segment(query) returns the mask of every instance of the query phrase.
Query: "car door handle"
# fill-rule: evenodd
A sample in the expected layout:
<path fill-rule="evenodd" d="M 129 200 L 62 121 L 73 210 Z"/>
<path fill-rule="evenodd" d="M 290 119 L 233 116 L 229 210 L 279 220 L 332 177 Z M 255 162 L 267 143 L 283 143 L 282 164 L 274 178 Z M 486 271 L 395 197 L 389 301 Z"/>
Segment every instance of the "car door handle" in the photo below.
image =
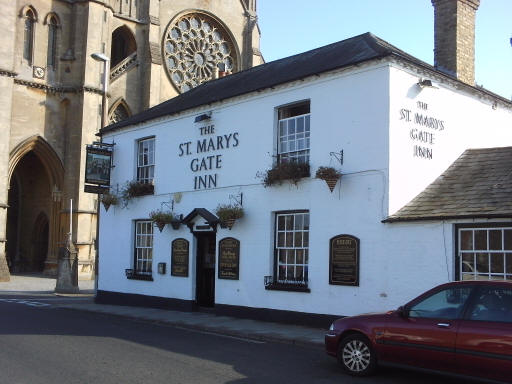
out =
<path fill-rule="evenodd" d="M 449 323 L 438 323 L 437 326 L 441 328 L 448 328 L 452 325 Z"/>

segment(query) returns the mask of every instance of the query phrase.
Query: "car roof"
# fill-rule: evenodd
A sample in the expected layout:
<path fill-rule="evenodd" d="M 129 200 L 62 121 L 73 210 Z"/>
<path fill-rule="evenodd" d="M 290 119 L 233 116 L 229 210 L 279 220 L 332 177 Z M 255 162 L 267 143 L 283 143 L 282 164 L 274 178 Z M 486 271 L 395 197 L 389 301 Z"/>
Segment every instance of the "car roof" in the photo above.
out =
<path fill-rule="evenodd" d="M 442 285 L 449 285 L 453 284 L 460 285 L 502 285 L 504 284 L 510 286 L 512 289 L 512 281 L 508 280 L 466 280 L 464 281 L 457 281 L 449 283 Z"/>

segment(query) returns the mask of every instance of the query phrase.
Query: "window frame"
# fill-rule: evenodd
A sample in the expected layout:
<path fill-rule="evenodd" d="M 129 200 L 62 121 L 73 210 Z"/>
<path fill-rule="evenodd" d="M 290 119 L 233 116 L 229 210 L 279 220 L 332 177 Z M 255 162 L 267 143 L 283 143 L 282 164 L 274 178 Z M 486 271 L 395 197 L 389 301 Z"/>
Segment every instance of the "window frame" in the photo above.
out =
<path fill-rule="evenodd" d="M 277 163 L 282 163 L 286 158 L 296 162 L 309 164 L 310 160 L 311 138 L 311 100 L 307 99 L 276 107 L 276 112 L 276 153 Z M 291 109 L 295 108 L 306 107 L 307 104 L 308 113 L 297 114 L 287 117 L 280 117 L 281 114 Z M 305 136 L 297 138 L 297 127 L 299 119 L 304 119 L 303 134 Z M 293 142 L 294 144 L 294 151 L 287 150 L 283 151 L 282 147 L 285 142 L 288 145 Z M 293 134 L 289 134 L 288 130 L 289 122 L 291 121 L 295 121 L 295 128 Z M 287 131 L 285 135 L 282 134 L 281 129 L 281 123 L 285 121 Z M 298 144 L 300 140 L 304 140 L 304 149 L 298 149 Z M 293 140 L 282 140 L 282 138 L 286 137 L 290 138 L 290 136 L 294 136 Z"/>
<path fill-rule="evenodd" d="M 134 235 L 133 252 L 133 275 L 128 277 L 129 279 L 144 280 L 148 280 L 152 281 L 153 260 L 154 240 L 154 229 L 153 231 L 154 223 L 149 219 L 137 219 L 133 221 L 134 225 L 133 230 Z M 150 236 L 151 246 L 138 246 L 138 236 Z M 146 225 L 146 229 L 150 227 L 151 233 L 138 233 L 139 224 Z M 139 255 L 138 250 L 147 250 L 148 248 L 150 251 L 150 256 L 140 258 Z M 144 270 L 139 269 L 139 260 L 142 263 L 150 263 L 151 267 Z"/>
<path fill-rule="evenodd" d="M 51 16 L 48 20 L 48 31 L 47 54 L 47 68 L 56 71 L 57 69 L 57 61 L 58 55 L 57 51 L 58 47 L 58 38 L 59 22 L 55 16 Z"/>
<path fill-rule="evenodd" d="M 468 309 L 472 304 L 474 295 L 477 288 L 476 286 L 471 284 L 465 285 L 453 285 L 441 287 L 433 292 L 423 295 L 419 298 L 408 304 L 407 307 L 408 317 L 412 318 L 423 319 L 455 320 L 464 318 L 466 313 Z M 444 316 L 441 315 L 437 316 L 419 316 L 421 315 L 413 316 L 411 312 L 414 312 L 414 308 L 437 295 L 450 290 L 463 290 L 465 289 L 469 290 L 469 291 L 465 300 L 458 310 L 456 316 L 448 316 L 448 313 Z"/>
<path fill-rule="evenodd" d="M 309 252 L 310 248 L 309 244 L 310 224 L 310 210 L 294 210 L 278 211 L 274 212 L 274 221 L 273 236 L 274 240 L 273 249 L 273 274 L 272 281 L 266 283 L 265 289 L 269 290 L 279 290 L 305 292 L 310 292 L 309 285 L 309 259 L 310 257 Z M 295 243 L 291 248 L 292 249 L 306 249 L 307 253 L 307 263 L 299 264 L 294 263 L 293 266 L 302 265 L 303 269 L 303 279 L 294 281 L 285 279 L 279 279 L 279 268 L 280 264 L 279 259 L 279 249 L 284 249 L 279 247 L 278 246 L 278 236 L 279 232 L 278 221 L 280 216 L 293 215 L 299 215 L 302 214 L 307 214 L 309 226 L 307 230 L 308 236 L 308 247 L 295 247 Z M 304 232 L 304 224 L 300 232 Z M 292 233 L 297 232 L 294 227 Z M 306 254 L 304 254 L 303 258 L 306 258 Z M 290 249 L 290 246 L 285 248 Z"/>
<path fill-rule="evenodd" d="M 155 171 L 155 167 L 156 145 L 156 136 L 150 136 L 142 138 L 136 140 L 136 156 L 135 163 L 136 167 L 135 178 L 138 182 L 150 184 L 154 184 Z M 153 142 L 152 163 L 140 165 L 139 162 L 141 155 L 140 149 L 140 145 L 145 142 L 149 142 L 151 141 Z M 152 175 L 149 176 L 145 175 L 146 171 Z M 144 177 L 141 177 L 141 173 L 143 174 Z"/>
<path fill-rule="evenodd" d="M 460 281 L 485 280 L 497 280 L 512 281 L 512 277 L 507 280 L 507 275 L 512 276 L 512 274 L 507 272 L 506 253 L 512 253 L 512 249 L 510 250 L 505 249 L 505 243 L 504 230 L 512 230 L 512 222 L 495 222 L 492 223 L 459 224 L 455 225 L 455 264 L 454 268 L 455 272 L 455 280 Z M 475 249 L 475 231 L 479 230 L 491 231 L 498 230 L 502 231 L 501 239 L 502 245 L 502 250 L 494 250 L 490 249 L 489 238 L 489 233 L 487 233 L 487 250 L 479 250 Z M 470 272 L 463 272 L 463 253 L 475 253 L 473 261 L 473 273 L 474 279 L 462 280 L 464 275 L 470 275 Z M 476 253 L 485 253 L 489 254 L 488 271 L 487 273 L 479 273 L 476 268 Z M 461 242 L 462 231 L 473 231 L 473 249 L 469 250 L 462 250 L 462 240 Z M 503 254 L 503 269 L 504 273 L 492 272 L 492 254 Z M 487 274 L 487 279 L 477 279 L 478 276 L 483 276 Z M 502 279 L 491 279 L 492 276 L 502 276 Z"/>
<path fill-rule="evenodd" d="M 479 303 L 479 298 L 485 290 L 497 290 L 510 291 L 512 295 L 512 289 L 503 283 L 503 285 L 499 284 L 494 286 L 483 284 L 475 287 L 471 300 L 467 303 L 467 307 L 465 313 L 464 320 L 475 322 L 488 322 L 493 323 L 512 324 L 512 319 L 509 321 L 505 321 L 489 319 L 480 319 L 472 317 L 472 312 Z"/>
<path fill-rule="evenodd" d="M 35 27 L 37 19 L 36 13 L 32 8 L 28 8 L 23 14 L 23 50 L 22 57 L 24 62 L 25 62 L 30 66 L 32 66 L 34 62 L 34 49 L 35 31 Z M 27 25 L 30 25 L 30 30 L 28 31 Z"/>

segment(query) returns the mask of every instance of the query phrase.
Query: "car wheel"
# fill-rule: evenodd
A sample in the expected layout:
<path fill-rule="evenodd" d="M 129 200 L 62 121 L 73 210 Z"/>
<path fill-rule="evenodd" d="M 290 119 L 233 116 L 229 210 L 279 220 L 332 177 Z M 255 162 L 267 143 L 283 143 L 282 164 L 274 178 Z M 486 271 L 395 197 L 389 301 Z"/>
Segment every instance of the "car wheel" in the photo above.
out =
<path fill-rule="evenodd" d="M 377 364 L 375 353 L 372 348 L 370 341 L 362 335 L 358 334 L 353 334 L 344 338 L 339 344 L 337 357 L 339 362 L 347 373 L 354 376 L 367 376 L 374 372 Z"/>

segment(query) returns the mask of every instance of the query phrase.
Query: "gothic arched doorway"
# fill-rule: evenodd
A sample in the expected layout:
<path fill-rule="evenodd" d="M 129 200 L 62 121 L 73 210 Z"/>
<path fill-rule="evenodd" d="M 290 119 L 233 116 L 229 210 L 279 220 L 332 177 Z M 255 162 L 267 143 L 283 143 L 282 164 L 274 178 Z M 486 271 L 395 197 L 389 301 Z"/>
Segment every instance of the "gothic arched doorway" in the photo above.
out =
<path fill-rule="evenodd" d="M 48 254 L 49 236 L 49 222 L 47 217 L 45 213 L 41 212 L 34 223 L 32 235 L 32 243 L 31 258 L 32 262 L 31 269 L 36 272 L 43 272 L 45 266 L 45 262 Z"/>
<path fill-rule="evenodd" d="M 50 274 L 56 273 L 57 265 L 56 251 L 59 228 L 60 199 L 58 199 L 63 179 L 63 168 L 59 158 L 49 144 L 39 136 L 35 136 L 18 145 L 11 153 L 9 168 L 9 186 L 7 220 L 7 237 L 6 252 L 10 273 L 43 272 Z"/>
<path fill-rule="evenodd" d="M 16 167 L 10 184 L 7 232 L 7 253 L 11 272 L 42 272 L 47 255 L 49 228 L 47 215 L 43 212 L 49 212 L 51 208 L 51 185 L 47 174 L 41 161 L 31 150 L 20 161 Z M 46 243 L 46 251 L 41 250 Z"/>

